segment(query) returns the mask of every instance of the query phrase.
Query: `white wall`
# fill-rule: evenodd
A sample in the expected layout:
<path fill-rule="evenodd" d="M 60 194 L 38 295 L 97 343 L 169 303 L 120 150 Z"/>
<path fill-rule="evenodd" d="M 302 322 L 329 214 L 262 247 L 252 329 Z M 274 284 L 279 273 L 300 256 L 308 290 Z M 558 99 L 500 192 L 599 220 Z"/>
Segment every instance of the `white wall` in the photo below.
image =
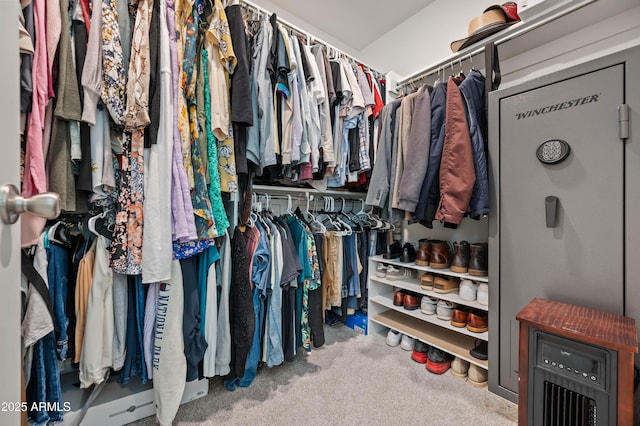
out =
<path fill-rule="evenodd" d="M 355 58 L 360 59 L 359 52 L 355 50 L 343 42 L 329 35 L 308 22 L 300 18 L 268 0 L 249 0 L 253 3 L 266 10 L 270 13 L 275 13 L 280 18 L 296 26 L 300 29 L 316 38 L 321 40 L 341 50 L 345 53 Z"/>
<path fill-rule="evenodd" d="M 357 57 L 364 62 L 377 69 L 384 72 L 394 71 L 401 75 L 406 76 L 452 54 L 450 43 L 455 40 L 463 38 L 467 35 L 468 23 L 471 19 L 479 15 L 490 5 L 499 3 L 495 0 L 457 0 L 453 2 L 449 0 L 436 0 L 399 26 L 388 32 L 361 51 Z"/>
<path fill-rule="evenodd" d="M 528 78 L 544 71 L 565 67 L 570 63 L 581 61 L 590 56 L 640 43 L 640 0 L 597 0 L 583 8 L 499 47 L 504 83 Z M 488 5 L 499 3 L 494 0 L 460 0 L 455 3 L 455 12 L 449 0 L 437 0 L 399 26 L 383 35 L 355 56 L 375 68 L 385 72 L 392 71 L 406 77 L 451 56 L 450 42 L 464 37 L 467 33 L 468 22 L 474 17 L 480 15 Z"/>

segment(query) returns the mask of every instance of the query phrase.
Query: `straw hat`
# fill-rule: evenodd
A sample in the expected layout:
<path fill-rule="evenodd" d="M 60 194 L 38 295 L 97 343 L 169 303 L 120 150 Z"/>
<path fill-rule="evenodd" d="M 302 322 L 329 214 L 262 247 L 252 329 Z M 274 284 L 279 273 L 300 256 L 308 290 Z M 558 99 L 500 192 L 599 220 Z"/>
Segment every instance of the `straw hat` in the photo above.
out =
<path fill-rule="evenodd" d="M 452 42 L 450 46 L 452 51 L 456 52 L 509 26 L 520 21 L 517 11 L 517 6 L 515 2 L 508 2 L 501 5 L 493 5 L 484 10 L 482 15 L 474 18 L 469 22 L 468 31 L 468 36 L 462 39 Z"/>

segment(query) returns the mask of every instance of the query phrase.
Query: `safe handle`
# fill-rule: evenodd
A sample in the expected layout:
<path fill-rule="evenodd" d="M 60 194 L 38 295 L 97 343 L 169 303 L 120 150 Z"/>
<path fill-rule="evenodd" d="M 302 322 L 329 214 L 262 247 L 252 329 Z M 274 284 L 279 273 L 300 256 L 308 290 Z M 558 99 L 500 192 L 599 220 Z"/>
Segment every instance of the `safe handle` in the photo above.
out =
<path fill-rule="evenodd" d="M 546 228 L 555 228 L 557 219 L 557 212 L 558 198 L 555 196 L 547 196 L 545 199 Z"/>

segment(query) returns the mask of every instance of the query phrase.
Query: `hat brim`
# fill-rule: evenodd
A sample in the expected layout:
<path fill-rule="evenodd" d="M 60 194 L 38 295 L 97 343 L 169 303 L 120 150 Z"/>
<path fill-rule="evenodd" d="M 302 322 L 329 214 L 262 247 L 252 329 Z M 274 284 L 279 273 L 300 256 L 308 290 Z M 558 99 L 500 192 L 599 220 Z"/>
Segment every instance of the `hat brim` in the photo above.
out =
<path fill-rule="evenodd" d="M 451 49 L 453 52 L 457 52 L 464 48 L 473 44 L 485 38 L 510 26 L 515 22 L 496 22 L 488 25 L 484 27 L 479 29 L 467 37 L 455 41 L 450 44 Z"/>

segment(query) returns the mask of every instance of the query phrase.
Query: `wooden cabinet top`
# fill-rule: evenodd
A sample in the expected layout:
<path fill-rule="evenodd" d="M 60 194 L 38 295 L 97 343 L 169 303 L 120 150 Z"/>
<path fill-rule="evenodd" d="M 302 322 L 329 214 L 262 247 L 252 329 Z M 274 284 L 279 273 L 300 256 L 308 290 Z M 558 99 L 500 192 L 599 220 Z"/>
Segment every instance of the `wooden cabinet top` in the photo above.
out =
<path fill-rule="evenodd" d="M 535 298 L 516 315 L 516 319 L 526 325 L 543 330 L 547 332 L 613 350 L 634 352 L 638 352 L 638 340 L 635 322 L 633 318 L 578 306 L 543 299 Z"/>

